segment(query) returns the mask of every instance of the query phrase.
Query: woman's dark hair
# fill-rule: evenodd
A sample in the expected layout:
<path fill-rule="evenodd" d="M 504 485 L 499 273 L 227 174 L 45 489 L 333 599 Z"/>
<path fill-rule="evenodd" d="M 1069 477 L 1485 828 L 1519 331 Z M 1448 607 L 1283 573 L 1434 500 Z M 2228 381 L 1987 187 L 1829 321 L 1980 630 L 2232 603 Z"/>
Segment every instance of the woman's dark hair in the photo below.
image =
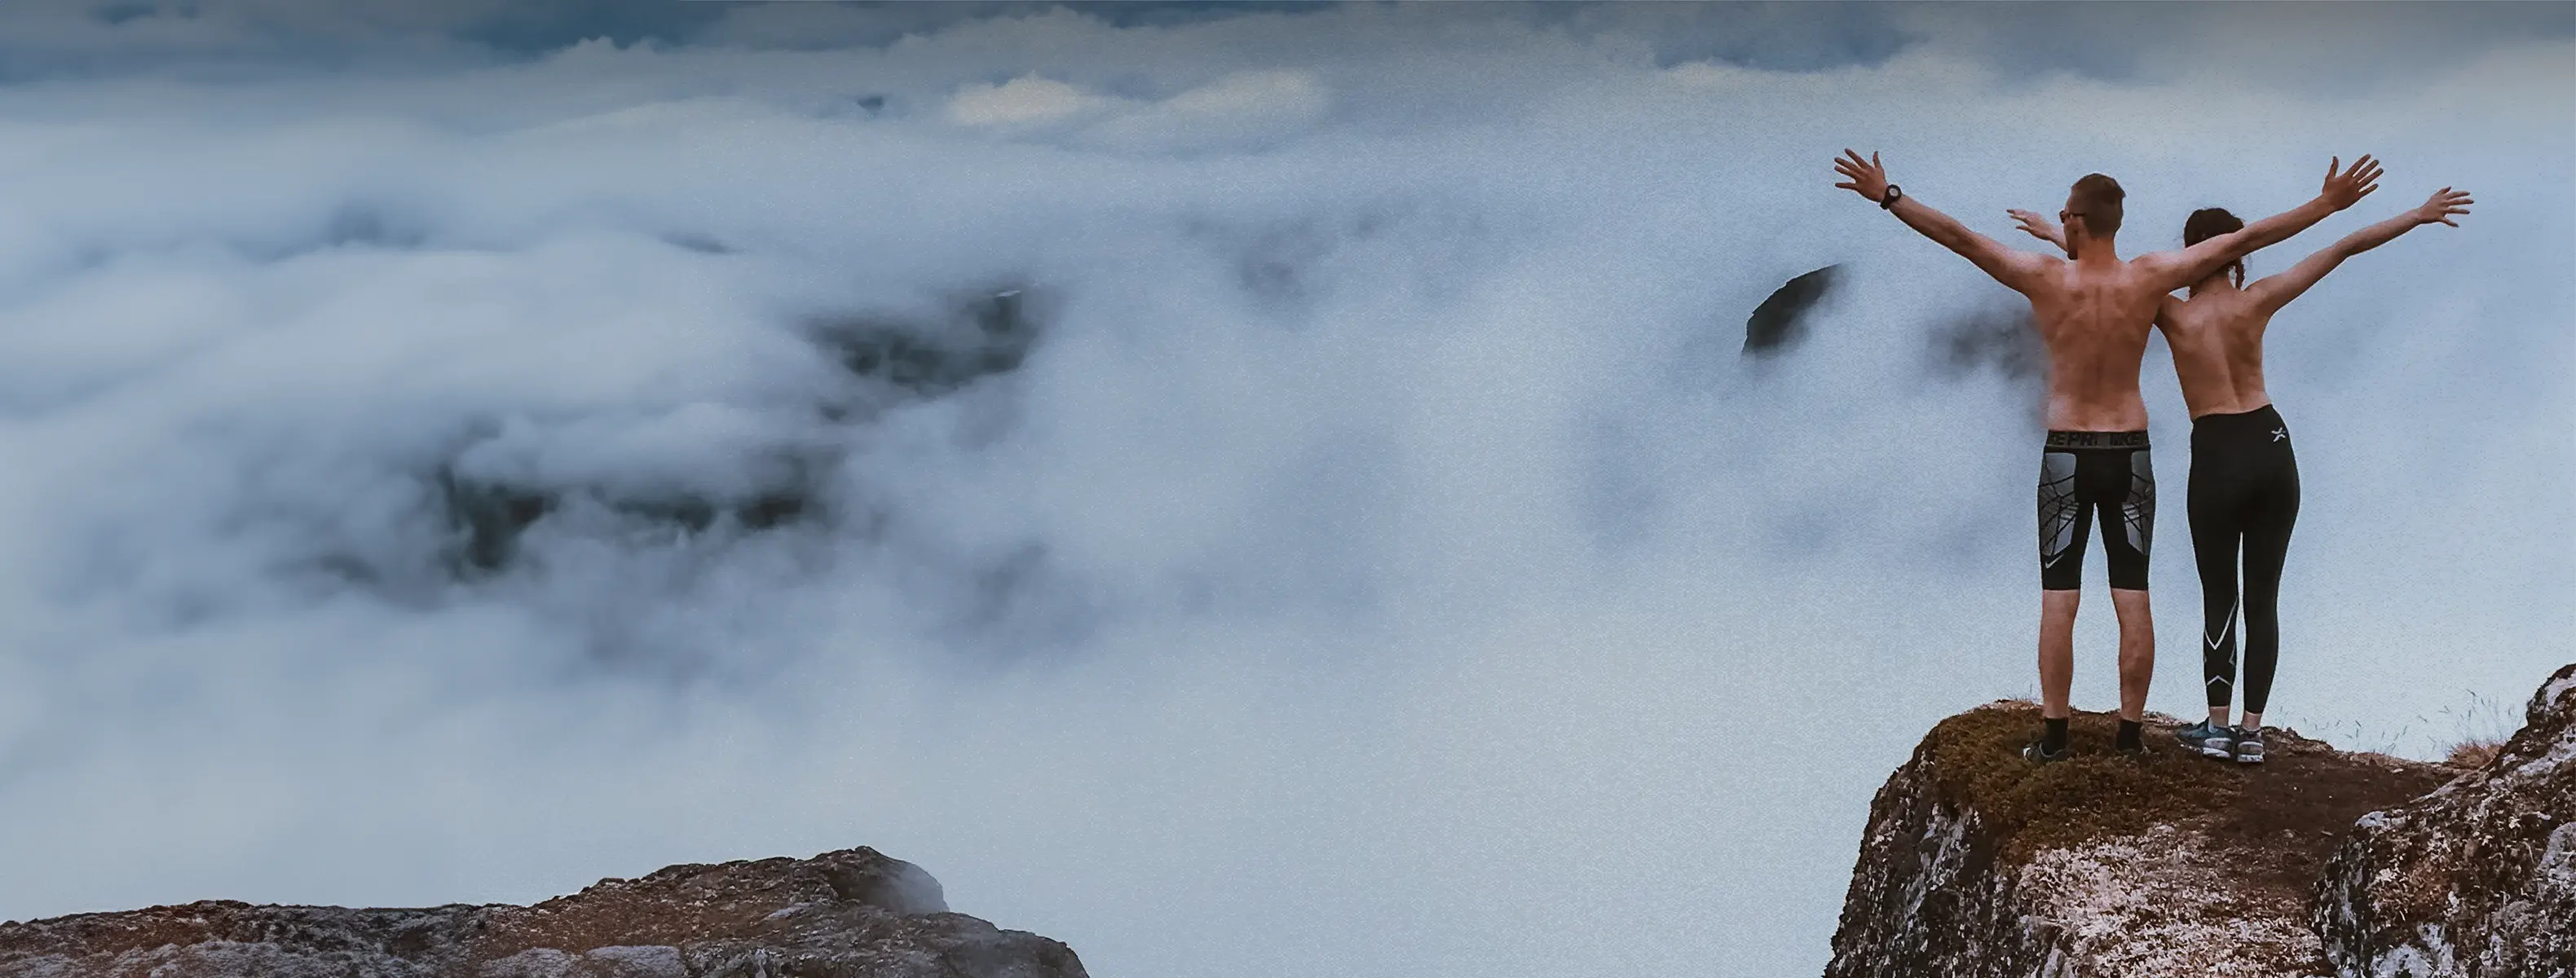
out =
<path fill-rule="evenodd" d="M 2243 221 L 2224 208 L 2205 208 L 2193 212 L 2187 219 L 2183 234 L 2185 247 L 2189 247 L 2211 238 L 2240 230 L 2245 226 Z M 2233 280 L 2239 288 L 2243 287 L 2246 271 L 2242 258 L 2228 266 Z"/>

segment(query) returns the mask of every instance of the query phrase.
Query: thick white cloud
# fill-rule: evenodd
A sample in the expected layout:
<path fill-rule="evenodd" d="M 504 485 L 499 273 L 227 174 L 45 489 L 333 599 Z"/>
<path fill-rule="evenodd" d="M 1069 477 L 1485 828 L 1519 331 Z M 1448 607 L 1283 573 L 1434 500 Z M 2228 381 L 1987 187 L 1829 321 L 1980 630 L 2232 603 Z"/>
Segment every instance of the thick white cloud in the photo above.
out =
<path fill-rule="evenodd" d="M 1324 86 L 1309 72 L 1271 70 L 1233 73 L 1137 110 L 1103 121 L 1086 134 L 1089 144 L 1143 151 L 1236 150 L 1269 147 L 1307 133 L 1330 109 L 1330 97 Z"/>
<path fill-rule="evenodd" d="M 2091 169 L 2128 184 L 2132 251 L 2169 245 L 2196 206 L 2262 214 L 2305 198 L 2329 154 L 2381 153 L 2384 191 L 2253 264 L 2257 275 L 2449 183 L 2477 191 L 2478 213 L 2361 256 L 2281 317 L 2268 359 L 2308 487 L 2285 598 L 2286 653 L 2274 719 L 2360 747 L 2434 752 L 2575 653 L 2570 551 L 2576 237 L 2567 220 L 2571 46 L 2557 34 L 2453 28 L 2402 84 L 2351 92 L 2212 59 L 2201 70 L 2055 73 L 1987 24 L 1906 14 L 1921 43 L 1800 73 L 1671 58 L 1676 49 L 1842 36 L 1804 22 L 1398 6 L 1123 27 L 1067 11 L 891 29 L 855 9 L 764 4 L 704 25 L 703 45 L 589 42 L 525 60 L 373 7 L 351 24 L 227 8 L 186 24 L 60 20 L 96 57 L 0 94 L 0 768 L 0 917 L 210 898 L 361 904 L 533 899 L 666 864 L 871 844 L 931 868 L 960 909 L 1071 941 L 1100 974 L 1791 973 L 1822 960 L 1870 792 L 1935 717 L 2030 688 L 2032 395 L 2021 380 L 1936 370 L 1932 331 L 2012 297 L 1830 183 L 1840 148 L 1880 149 L 1908 190 L 1993 234 Z M 2179 499 L 2188 427 L 2159 346 L 2146 371 L 2169 496 L 2155 565 L 2168 654 L 2154 706 L 2190 712 L 2197 604 Z M 925 397 L 845 370 L 887 328 L 959 348 L 1006 288 L 1039 326 L 1022 364 Z M 1787 277 L 1838 260 L 1851 272 L 1794 358 L 1754 371 L 1735 359 L 1744 314 Z M 296 60 L 210 76 L 205 60 L 309 49 L 318 32 L 416 52 L 397 70 Z M 456 512 L 506 512 L 513 492 L 553 503 L 482 570 Z M 2078 702 L 2111 703 L 2108 615 L 2083 619 Z"/>
<path fill-rule="evenodd" d="M 972 126 L 1004 125 L 1055 120 L 1083 113 L 1112 104 L 1112 100 L 1088 94 L 1069 84 L 1033 76 L 1024 76 L 999 85 L 974 85 L 960 91 L 947 102 L 949 116 L 959 123 Z"/>

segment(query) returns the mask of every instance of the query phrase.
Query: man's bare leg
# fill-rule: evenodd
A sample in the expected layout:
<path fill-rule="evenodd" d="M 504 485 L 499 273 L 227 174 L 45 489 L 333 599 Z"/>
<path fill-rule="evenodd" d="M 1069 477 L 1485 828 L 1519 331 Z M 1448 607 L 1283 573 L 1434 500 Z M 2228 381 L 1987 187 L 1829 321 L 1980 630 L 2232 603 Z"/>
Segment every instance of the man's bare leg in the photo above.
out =
<path fill-rule="evenodd" d="M 2120 630 L 2119 662 L 2121 695 L 2120 718 L 2126 721 L 2137 722 L 2142 720 L 2153 670 L 2155 650 L 2149 591 L 2113 589 L 2112 594 Z"/>
<path fill-rule="evenodd" d="M 2064 759 L 2069 756 L 2068 732 L 2073 662 L 2073 625 L 2080 598 L 2080 590 L 2043 590 L 2038 662 L 2041 680 L 2043 731 L 2040 740 L 2022 749 L 2025 759 L 2042 763 Z"/>
<path fill-rule="evenodd" d="M 2082 592 L 2074 590 L 2044 590 L 2038 649 L 2043 718 L 2064 719 L 2070 716 L 2071 685 L 2073 664 L 2073 628 Z"/>

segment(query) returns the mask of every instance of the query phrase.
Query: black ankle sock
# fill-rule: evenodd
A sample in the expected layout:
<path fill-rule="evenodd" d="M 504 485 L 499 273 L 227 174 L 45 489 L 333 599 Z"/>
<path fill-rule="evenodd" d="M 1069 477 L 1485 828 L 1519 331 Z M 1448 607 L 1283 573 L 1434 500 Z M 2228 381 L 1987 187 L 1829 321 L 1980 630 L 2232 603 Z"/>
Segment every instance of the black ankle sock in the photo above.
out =
<path fill-rule="evenodd" d="M 2116 744 L 2117 749 L 2134 750 L 2142 747 L 2142 722 L 2124 719 L 2119 722 Z"/>
<path fill-rule="evenodd" d="M 2068 718 L 2043 718 L 2045 729 L 2042 744 L 2043 751 L 2054 753 L 2065 750 L 2068 743 Z"/>

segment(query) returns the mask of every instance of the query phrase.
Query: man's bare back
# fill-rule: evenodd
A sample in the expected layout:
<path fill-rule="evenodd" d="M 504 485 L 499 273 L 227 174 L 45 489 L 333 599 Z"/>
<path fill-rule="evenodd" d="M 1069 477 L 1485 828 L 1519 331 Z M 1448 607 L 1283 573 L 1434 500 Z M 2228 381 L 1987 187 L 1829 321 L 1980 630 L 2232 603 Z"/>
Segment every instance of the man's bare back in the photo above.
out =
<path fill-rule="evenodd" d="M 2034 322 L 2049 356 L 2047 426 L 2054 431 L 2133 431 L 2146 429 L 2146 412 L 2139 388 L 2139 375 L 2148 335 L 2171 276 L 2160 254 L 2127 261 L 2045 260 L 2047 265 L 2031 274 L 2021 290 L 2031 304 Z"/>

